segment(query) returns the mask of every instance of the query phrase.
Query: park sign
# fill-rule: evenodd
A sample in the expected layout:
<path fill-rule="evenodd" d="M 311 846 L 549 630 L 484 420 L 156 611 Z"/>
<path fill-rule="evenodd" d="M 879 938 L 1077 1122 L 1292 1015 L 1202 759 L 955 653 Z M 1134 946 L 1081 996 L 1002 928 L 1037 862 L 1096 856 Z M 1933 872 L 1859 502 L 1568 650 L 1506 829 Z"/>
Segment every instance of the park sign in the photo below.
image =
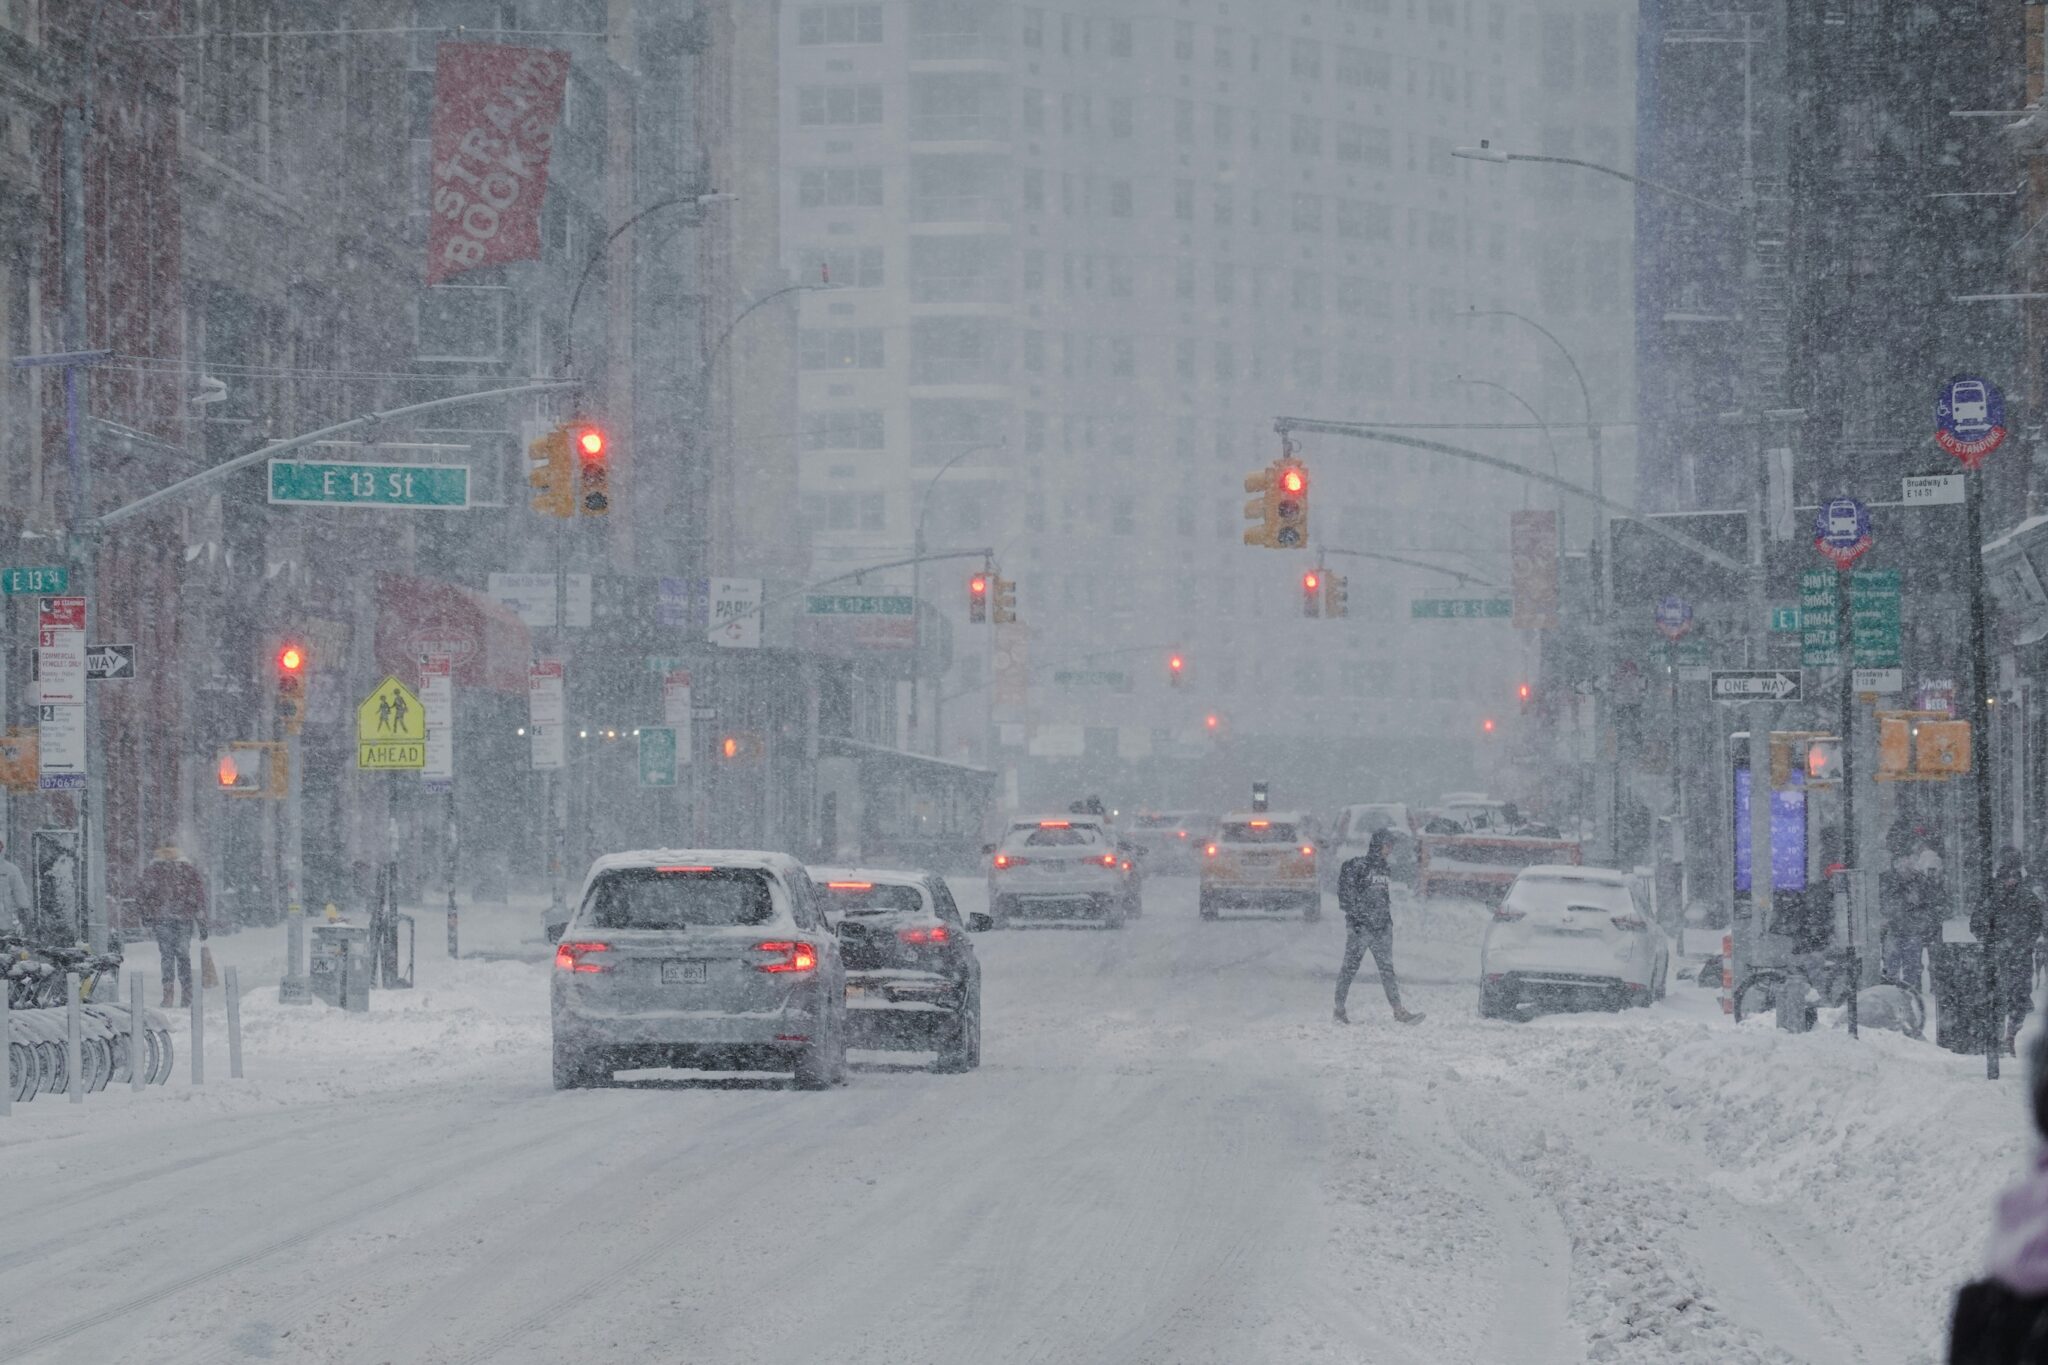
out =
<path fill-rule="evenodd" d="M 358 769 L 420 771 L 426 767 L 427 727 L 425 709 L 418 696 L 394 677 L 385 677 L 357 707 Z"/>
<path fill-rule="evenodd" d="M 271 504 L 386 507 L 404 509 L 462 509 L 469 506 L 469 467 L 461 465 L 416 465 L 299 461 L 279 458 L 269 461 L 269 500 Z"/>
<path fill-rule="evenodd" d="M 1965 469 L 1973 469 L 2002 444 L 2007 435 L 2003 394 L 1996 385 L 1975 375 L 1957 375 L 1943 386 L 1937 399 L 1935 444 L 1959 460 Z"/>

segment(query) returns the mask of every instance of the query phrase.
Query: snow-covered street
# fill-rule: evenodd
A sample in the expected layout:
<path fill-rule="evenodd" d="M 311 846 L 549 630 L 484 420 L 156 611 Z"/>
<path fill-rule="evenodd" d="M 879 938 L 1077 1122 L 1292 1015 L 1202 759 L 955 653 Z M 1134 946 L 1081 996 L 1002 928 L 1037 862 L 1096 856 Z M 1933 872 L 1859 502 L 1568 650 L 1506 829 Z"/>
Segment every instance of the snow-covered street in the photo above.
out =
<path fill-rule="evenodd" d="M 1394 1025 L 1369 973 L 1353 991 L 1351 1029 L 1328 1021 L 1341 921 L 1197 921 L 1191 881 L 1154 880 L 1145 916 L 1123 932 L 1045 929 L 984 935 L 985 1064 L 961 1077 L 872 1053 L 845 1089 L 804 1095 L 771 1078 L 706 1083 L 656 1077 L 597 1092 L 554 1093 L 548 1079 L 547 954 L 527 916 L 471 914 L 464 929 L 490 958 L 422 957 L 417 992 L 377 995 L 370 1017 L 282 1007 L 263 989 L 245 1007 L 249 1080 L 232 1084 L 216 1041 L 204 1090 L 170 1087 L 21 1106 L 0 1128 L 9 1212 L 0 1246 L 0 1359 L 205 1361 L 1204 1362 L 1911 1362 L 1937 1359 L 1948 1293 L 1976 1268 L 1991 1194 L 2026 1149 L 2020 1082 L 1984 1083 L 1980 1063 L 1889 1035 L 1792 1037 L 1723 1023 L 1712 994 L 1674 976 L 1670 999 L 1645 1012 L 1480 1022 L 1471 981 L 1483 912 L 1462 904 L 1400 907 L 1397 950 L 1422 1026 Z M 276 933 L 251 931 L 214 944 L 256 976 Z"/>

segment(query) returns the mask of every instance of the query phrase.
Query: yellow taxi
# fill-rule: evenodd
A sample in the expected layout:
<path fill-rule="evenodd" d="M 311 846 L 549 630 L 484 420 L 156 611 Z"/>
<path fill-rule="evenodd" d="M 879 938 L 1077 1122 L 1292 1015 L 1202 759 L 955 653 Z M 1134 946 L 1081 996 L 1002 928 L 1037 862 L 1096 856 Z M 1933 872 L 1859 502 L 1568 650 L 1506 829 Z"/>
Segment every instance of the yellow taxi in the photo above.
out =
<path fill-rule="evenodd" d="M 1320 918 L 1321 901 L 1315 845 L 1309 833 L 1309 817 L 1302 813 L 1257 811 L 1226 815 L 1203 847 L 1199 877 L 1199 912 L 1202 919 L 1215 919 L 1223 908 L 1299 911 L 1306 921 Z"/>

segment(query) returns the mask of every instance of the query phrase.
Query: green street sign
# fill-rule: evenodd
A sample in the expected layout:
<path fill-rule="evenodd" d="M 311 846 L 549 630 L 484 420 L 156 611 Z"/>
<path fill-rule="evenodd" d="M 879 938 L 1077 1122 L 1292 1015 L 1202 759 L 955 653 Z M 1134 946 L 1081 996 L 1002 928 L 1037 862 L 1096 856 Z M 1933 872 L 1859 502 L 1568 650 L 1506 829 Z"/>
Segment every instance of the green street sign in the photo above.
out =
<path fill-rule="evenodd" d="M 1411 619 L 1510 619 L 1514 613 L 1511 599 L 1436 599 L 1420 598 L 1411 600 Z"/>
<path fill-rule="evenodd" d="M 643 727 L 638 730 L 638 763 L 639 785 L 653 788 L 677 786 L 677 730 L 672 727 Z"/>
<path fill-rule="evenodd" d="M 1800 616 L 1802 644 L 1802 665 L 1806 667 L 1830 667 L 1836 665 L 1839 657 L 1836 594 L 1836 571 L 1825 569 L 1803 571 L 1801 575 Z"/>
<path fill-rule="evenodd" d="M 1770 629 L 1772 633 L 1796 634 L 1801 632 L 1801 609 L 1796 606 L 1773 606 L 1771 610 Z"/>
<path fill-rule="evenodd" d="M 8 595 L 23 594 L 64 594 L 68 588 L 68 569 L 60 566 L 43 567 L 11 567 L 0 569 L 0 591 Z"/>
<path fill-rule="evenodd" d="M 1895 668 L 1901 666 L 1901 579 L 1898 569 L 1854 571 L 1850 576 L 1851 635 L 1854 666 L 1860 668 Z"/>
<path fill-rule="evenodd" d="M 403 508 L 466 508 L 469 504 L 469 470 L 468 466 L 365 463 L 303 462 L 274 458 L 269 464 L 269 502 L 273 504 L 381 506 Z"/>
<path fill-rule="evenodd" d="M 859 615 L 914 616 L 913 598 L 908 595 L 849 595 L 807 595 L 807 613 L 811 615 Z"/>
<path fill-rule="evenodd" d="M 1131 680 L 1128 672 L 1105 670 L 1057 670 L 1053 675 L 1054 685 L 1064 687 L 1104 687 L 1126 692 L 1131 690 Z"/>

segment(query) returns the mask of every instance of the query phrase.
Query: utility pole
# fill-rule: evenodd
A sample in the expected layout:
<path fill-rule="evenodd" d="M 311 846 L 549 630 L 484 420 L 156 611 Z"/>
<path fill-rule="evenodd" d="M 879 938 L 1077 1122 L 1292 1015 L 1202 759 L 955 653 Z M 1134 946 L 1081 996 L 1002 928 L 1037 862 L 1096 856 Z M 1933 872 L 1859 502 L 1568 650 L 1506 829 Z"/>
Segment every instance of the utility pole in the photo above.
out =
<path fill-rule="evenodd" d="M 1976 905 L 1988 912 L 1993 897 L 1995 832 L 1991 773 L 1990 690 L 1994 684 L 1988 665 L 1981 511 L 1983 476 L 1974 469 L 1966 478 L 1966 552 L 1969 558 L 1970 612 L 1969 621 L 1970 689 L 1966 714 L 1971 728 L 1977 808 Z M 1985 1055 L 1987 1079 L 1999 1080 L 2007 1014 L 1998 984 L 1999 926 L 1996 915 L 1986 914 L 1991 930 L 1983 946 L 1985 992 Z"/>

